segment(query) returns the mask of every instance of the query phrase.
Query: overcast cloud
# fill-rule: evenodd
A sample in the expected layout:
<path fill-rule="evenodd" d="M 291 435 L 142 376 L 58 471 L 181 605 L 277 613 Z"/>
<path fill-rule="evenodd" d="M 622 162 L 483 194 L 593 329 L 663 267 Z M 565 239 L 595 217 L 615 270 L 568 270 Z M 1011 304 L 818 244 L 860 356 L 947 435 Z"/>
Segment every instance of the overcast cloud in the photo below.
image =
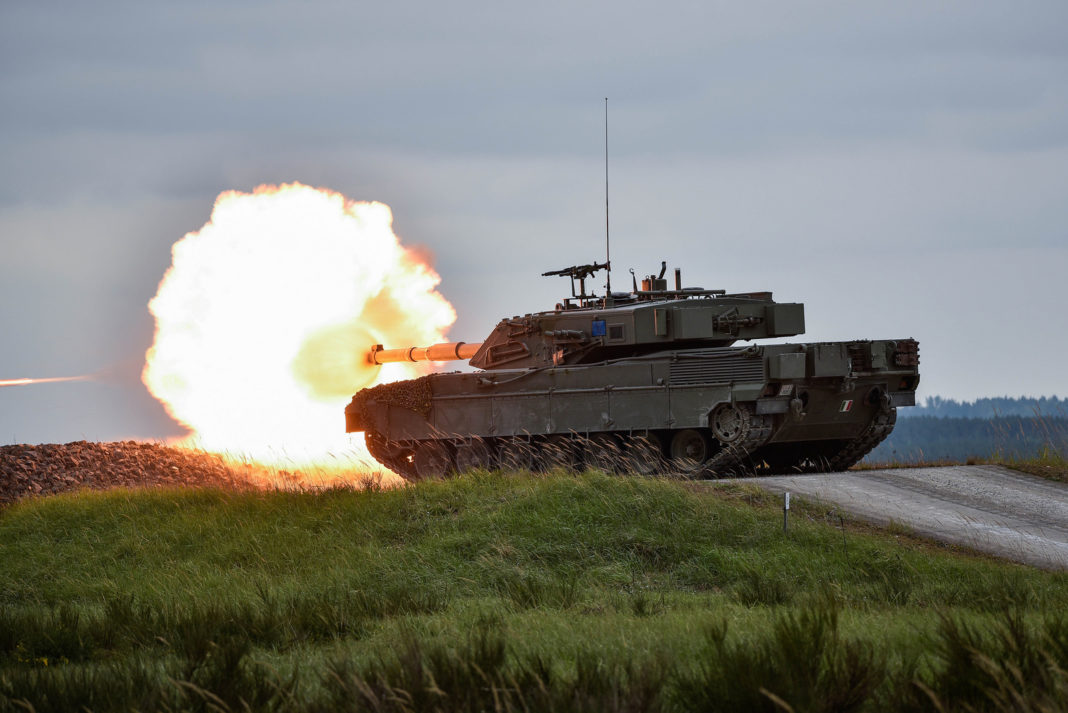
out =
<path fill-rule="evenodd" d="M 643 274 L 667 259 L 692 284 L 736 290 L 773 289 L 779 299 L 806 302 L 809 340 L 915 337 L 922 341 L 922 396 L 1068 395 L 1064 369 L 1068 256 L 1068 4 L 1056 2 L 526 3 L 4 3 L 0 8 L 0 379 L 106 371 L 100 382 L 0 389 L 0 443 L 165 436 L 180 432 L 138 382 L 153 328 L 146 306 L 170 260 L 170 244 L 205 223 L 218 192 L 296 180 L 392 205 L 398 235 L 433 252 L 444 292 L 460 313 L 452 338 L 477 342 L 501 316 L 551 307 L 567 285 L 536 276 L 546 270 L 600 258 L 603 250 L 603 97 L 610 97 L 613 263 Z"/>

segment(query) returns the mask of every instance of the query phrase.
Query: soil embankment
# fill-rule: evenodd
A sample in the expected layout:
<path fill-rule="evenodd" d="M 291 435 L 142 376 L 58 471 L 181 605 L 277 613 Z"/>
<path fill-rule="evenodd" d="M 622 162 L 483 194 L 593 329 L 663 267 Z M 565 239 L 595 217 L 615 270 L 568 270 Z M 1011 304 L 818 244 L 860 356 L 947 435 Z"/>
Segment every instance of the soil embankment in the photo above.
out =
<path fill-rule="evenodd" d="M 243 485 L 246 481 L 218 456 L 159 444 L 130 441 L 100 443 L 80 441 L 64 444 L 24 445 L 0 446 L 0 504 L 9 503 L 26 496 L 55 494 L 83 488 L 102 489 L 106 488 L 169 485 Z"/>

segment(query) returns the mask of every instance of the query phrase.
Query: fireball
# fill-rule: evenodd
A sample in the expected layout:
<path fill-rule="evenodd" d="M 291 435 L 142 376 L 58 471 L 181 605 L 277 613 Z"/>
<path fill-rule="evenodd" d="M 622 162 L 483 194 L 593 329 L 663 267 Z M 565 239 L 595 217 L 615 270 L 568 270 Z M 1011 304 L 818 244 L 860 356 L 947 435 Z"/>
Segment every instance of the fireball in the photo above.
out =
<path fill-rule="evenodd" d="M 368 365 L 364 356 L 372 344 L 416 344 L 440 342 L 457 315 L 447 300 L 436 289 L 441 279 L 421 256 L 402 245 L 392 229 L 392 211 L 383 203 L 353 201 L 336 192 L 295 183 L 259 186 L 251 193 L 231 191 L 219 195 L 208 223 L 174 243 L 171 263 L 148 307 L 156 322 L 155 339 L 147 355 L 142 380 L 170 415 L 190 431 L 182 442 L 239 460 L 277 468 L 343 472 L 357 478 L 382 469 L 367 454 L 360 434 L 345 435 L 343 409 L 355 390 L 424 373 L 431 367 L 413 364 Z"/>

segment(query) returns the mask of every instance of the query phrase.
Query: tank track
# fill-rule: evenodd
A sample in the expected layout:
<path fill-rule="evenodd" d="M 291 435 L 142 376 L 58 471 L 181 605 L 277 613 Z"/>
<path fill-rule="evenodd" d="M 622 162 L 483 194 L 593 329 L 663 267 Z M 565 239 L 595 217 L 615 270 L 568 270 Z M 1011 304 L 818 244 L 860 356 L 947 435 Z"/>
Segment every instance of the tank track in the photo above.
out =
<path fill-rule="evenodd" d="M 770 416 L 750 414 L 745 431 L 737 441 L 722 448 L 702 465 L 698 473 L 699 477 L 714 478 L 748 473 L 751 469 L 748 463 L 750 456 L 759 448 L 765 444 L 772 435 L 773 423 Z"/>
<path fill-rule="evenodd" d="M 371 455 L 380 463 L 409 481 L 418 480 L 419 477 L 412 463 L 397 453 L 395 449 L 391 449 L 387 440 L 375 431 L 368 429 L 365 433 L 365 442 Z"/>
<path fill-rule="evenodd" d="M 890 409 L 879 412 L 865 433 L 849 442 L 845 447 L 836 454 L 830 457 L 827 462 L 827 472 L 838 472 L 846 470 L 860 461 L 880 443 L 890 435 L 896 423 L 896 409 Z"/>
<path fill-rule="evenodd" d="M 736 442 L 725 446 L 688 475 L 692 477 L 710 479 L 751 474 L 754 470 L 753 455 L 770 440 L 774 427 L 771 416 L 750 414 L 746 422 L 744 432 Z M 820 459 L 816 472 L 833 472 L 844 471 L 861 460 L 891 433 L 896 423 L 896 410 L 890 409 L 877 414 L 868 428 L 862 435 L 850 441 L 835 453 Z M 409 481 L 419 480 L 419 476 L 407 453 L 400 452 L 377 432 L 369 430 L 365 433 L 365 440 L 369 451 L 376 460 Z M 777 469 L 777 472 L 792 472 L 788 469 Z"/>

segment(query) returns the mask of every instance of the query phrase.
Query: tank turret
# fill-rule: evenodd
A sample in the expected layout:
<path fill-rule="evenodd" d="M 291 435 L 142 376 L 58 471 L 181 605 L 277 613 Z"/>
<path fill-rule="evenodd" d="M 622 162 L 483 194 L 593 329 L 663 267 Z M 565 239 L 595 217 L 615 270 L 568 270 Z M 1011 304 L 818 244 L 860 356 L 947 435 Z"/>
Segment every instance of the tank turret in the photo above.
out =
<path fill-rule="evenodd" d="M 724 291 L 682 287 L 680 270 L 675 270 L 675 289 L 667 289 L 666 264 L 662 263 L 659 277 L 647 276 L 639 287 L 635 278 L 633 291 L 600 298 L 585 291 L 585 280 L 608 265 L 595 263 L 545 272 L 542 276 L 566 276 L 572 280 L 572 295 L 557 305 L 556 310 L 503 319 L 481 344 L 451 343 L 422 348 L 384 349 L 377 344 L 368 355 L 369 362 L 379 364 L 394 361 L 443 361 L 467 358 L 475 368 L 490 370 L 586 364 L 674 349 L 725 347 L 738 341 L 798 335 L 804 333 L 804 309 L 801 303 L 775 303 L 770 292 L 728 294 Z"/>

